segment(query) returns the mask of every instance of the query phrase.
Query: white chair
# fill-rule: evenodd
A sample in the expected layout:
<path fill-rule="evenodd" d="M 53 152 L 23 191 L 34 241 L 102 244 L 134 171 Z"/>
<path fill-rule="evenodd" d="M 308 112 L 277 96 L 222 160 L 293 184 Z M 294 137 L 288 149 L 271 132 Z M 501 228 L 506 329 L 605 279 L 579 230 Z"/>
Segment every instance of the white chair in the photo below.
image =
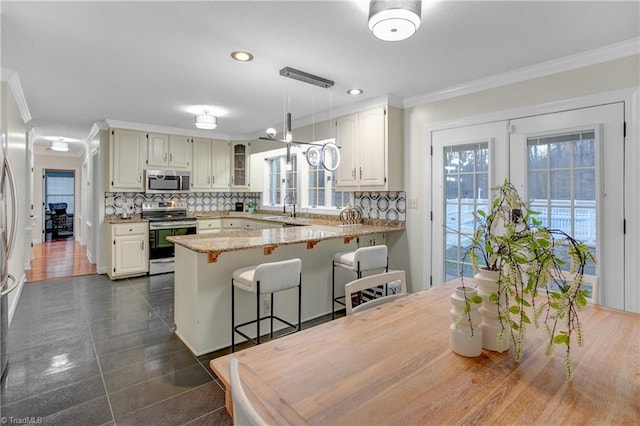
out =
<path fill-rule="evenodd" d="M 346 313 L 348 315 L 383 304 L 407 295 L 406 280 L 405 271 L 389 271 L 389 272 L 373 275 L 358 279 L 345 285 L 345 291 Z M 395 288 L 398 286 L 394 283 L 399 283 L 399 290 L 390 295 L 386 290 L 384 294 L 379 294 L 377 291 L 381 286 Z M 374 298 L 367 297 L 364 291 L 374 289 Z M 354 299 L 357 299 L 358 304 L 353 307 Z"/>
<path fill-rule="evenodd" d="M 336 297 L 335 292 L 335 268 L 338 267 L 355 272 L 357 280 L 362 278 L 362 272 L 382 269 L 386 272 L 388 269 L 388 250 L 386 245 L 379 245 L 377 246 L 362 247 L 352 251 L 348 251 L 336 253 L 333 260 L 332 265 L 332 319 L 335 319 L 335 303 L 345 306 L 344 300 L 344 296 L 340 296 Z"/>
<path fill-rule="evenodd" d="M 260 324 L 262 320 L 270 319 L 270 338 L 273 339 L 274 319 L 294 329 L 289 334 L 301 330 L 301 286 L 302 276 L 301 271 L 302 261 L 298 258 L 283 261 L 266 263 L 258 265 L 241 268 L 234 271 L 232 275 L 231 285 L 232 291 L 232 340 L 231 351 L 235 352 L 235 333 L 239 334 L 256 345 L 260 343 Z M 279 317 L 275 316 L 274 293 L 290 289 L 298 287 L 298 323 L 295 325 Z M 256 294 L 256 319 L 236 325 L 235 320 L 235 288 Z M 260 299 L 262 294 L 270 294 L 271 300 L 271 313 L 260 318 Z M 238 329 L 256 322 L 256 335 L 255 339 Z"/>
<path fill-rule="evenodd" d="M 265 425 L 267 424 L 260 416 L 247 398 L 242 385 L 239 372 L 239 364 L 237 358 L 231 358 L 229 368 L 230 376 L 230 382 L 232 398 L 233 414 L 233 422 L 234 426 L 252 426 Z"/>

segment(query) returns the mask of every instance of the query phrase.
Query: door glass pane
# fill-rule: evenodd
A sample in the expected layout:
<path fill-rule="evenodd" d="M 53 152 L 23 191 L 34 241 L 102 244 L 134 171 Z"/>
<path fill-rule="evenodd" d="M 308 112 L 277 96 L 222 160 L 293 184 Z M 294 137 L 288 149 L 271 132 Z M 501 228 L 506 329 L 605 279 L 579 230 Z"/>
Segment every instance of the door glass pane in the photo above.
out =
<path fill-rule="evenodd" d="M 598 194 L 596 179 L 596 162 L 595 135 L 593 131 L 585 131 L 527 139 L 528 165 L 528 175 L 527 189 L 532 209 L 540 213 L 539 218 L 544 226 L 565 231 L 566 233 L 588 245 L 595 256 L 597 243 L 596 238 L 596 202 Z M 595 265 L 588 264 L 585 273 L 595 275 Z M 568 262 L 562 267 L 568 269 L 570 266 Z"/>
<path fill-rule="evenodd" d="M 489 159 L 488 142 L 444 147 L 443 163 L 444 198 L 443 202 L 445 227 L 444 234 L 444 273 L 443 282 L 447 282 L 460 276 L 463 270 L 465 276 L 474 275 L 470 260 L 466 254 L 475 226 L 475 220 L 473 212 L 482 209 L 486 211 L 488 206 L 489 182 L 488 172 L 489 168 Z"/>

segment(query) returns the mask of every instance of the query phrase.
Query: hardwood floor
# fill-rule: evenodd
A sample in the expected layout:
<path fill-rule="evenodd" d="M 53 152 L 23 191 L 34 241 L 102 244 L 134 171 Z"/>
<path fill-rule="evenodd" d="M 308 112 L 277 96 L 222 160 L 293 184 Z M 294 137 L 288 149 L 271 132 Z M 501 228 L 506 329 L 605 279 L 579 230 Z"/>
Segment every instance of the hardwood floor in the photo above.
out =
<path fill-rule="evenodd" d="M 86 247 L 71 239 L 65 240 L 58 240 L 34 245 L 33 249 L 33 258 L 31 264 L 31 269 L 26 272 L 27 282 L 33 282 L 42 281 L 57 278 L 96 274 L 96 266 L 88 261 L 86 254 Z"/>

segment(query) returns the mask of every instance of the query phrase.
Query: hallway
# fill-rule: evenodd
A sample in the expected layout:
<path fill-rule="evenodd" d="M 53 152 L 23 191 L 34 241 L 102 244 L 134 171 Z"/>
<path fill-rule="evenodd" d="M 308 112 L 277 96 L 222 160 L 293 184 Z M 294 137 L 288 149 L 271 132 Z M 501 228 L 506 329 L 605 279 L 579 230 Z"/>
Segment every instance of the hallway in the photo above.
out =
<path fill-rule="evenodd" d="M 26 272 L 26 278 L 29 283 L 58 278 L 96 274 L 96 265 L 90 263 L 86 256 L 86 247 L 81 245 L 72 239 L 62 239 L 35 245 L 32 249 L 33 257 L 31 263 L 31 269 Z"/>

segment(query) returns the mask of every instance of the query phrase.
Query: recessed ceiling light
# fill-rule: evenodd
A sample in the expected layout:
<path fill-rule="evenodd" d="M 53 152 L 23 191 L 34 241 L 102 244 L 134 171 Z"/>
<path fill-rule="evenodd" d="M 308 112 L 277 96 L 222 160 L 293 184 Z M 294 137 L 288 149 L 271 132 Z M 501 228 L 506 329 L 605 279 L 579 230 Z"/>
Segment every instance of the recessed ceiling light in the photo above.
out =
<path fill-rule="evenodd" d="M 363 92 L 363 90 L 358 88 L 354 88 L 347 90 L 347 92 L 350 95 L 361 95 Z"/>
<path fill-rule="evenodd" d="M 248 62 L 252 60 L 253 60 L 253 56 L 250 52 L 244 51 L 235 51 L 231 53 L 231 57 L 236 60 L 242 62 Z"/>

